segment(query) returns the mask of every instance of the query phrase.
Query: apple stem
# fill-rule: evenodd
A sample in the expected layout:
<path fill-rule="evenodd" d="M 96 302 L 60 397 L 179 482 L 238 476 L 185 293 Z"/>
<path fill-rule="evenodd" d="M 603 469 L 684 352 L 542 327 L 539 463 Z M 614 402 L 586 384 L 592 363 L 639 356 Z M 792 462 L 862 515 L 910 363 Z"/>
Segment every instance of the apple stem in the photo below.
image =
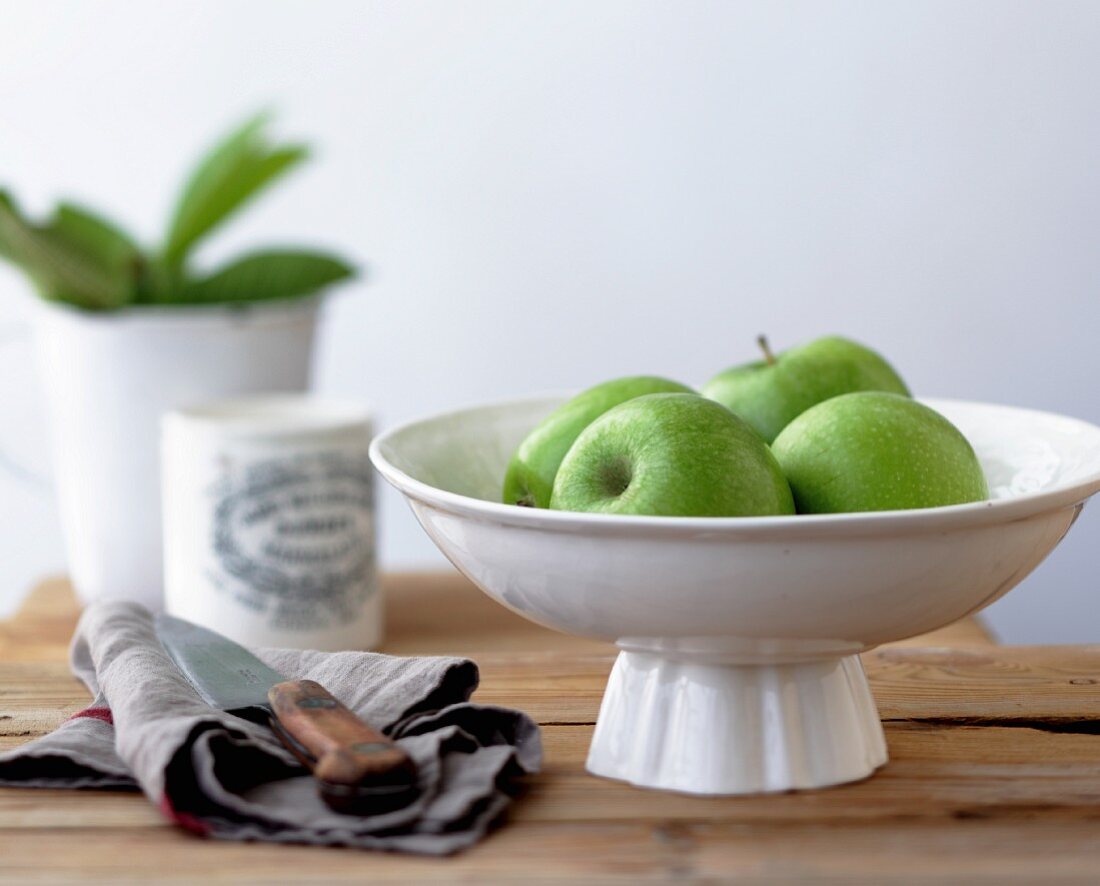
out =
<path fill-rule="evenodd" d="M 757 338 L 757 342 L 764 354 L 765 360 L 768 365 L 775 365 L 776 359 L 770 348 L 766 335 L 760 334 Z"/>

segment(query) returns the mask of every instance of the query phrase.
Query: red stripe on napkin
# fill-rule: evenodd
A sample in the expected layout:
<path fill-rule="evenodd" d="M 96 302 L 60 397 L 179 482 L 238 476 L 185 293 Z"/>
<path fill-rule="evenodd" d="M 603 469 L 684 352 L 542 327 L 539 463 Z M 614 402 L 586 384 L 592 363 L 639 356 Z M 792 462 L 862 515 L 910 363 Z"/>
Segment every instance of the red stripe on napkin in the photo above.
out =
<path fill-rule="evenodd" d="M 89 707 L 75 713 L 67 719 L 72 720 L 86 718 L 99 720 L 113 726 L 113 716 L 111 710 L 105 707 Z"/>
<path fill-rule="evenodd" d="M 169 796 L 165 794 L 162 799 L 160 806 L 162 813 L 171 820 L 186 830 L 204 837 L 209 834 L 210 828 L 204 821 L 188 813 L 178 812 L 174 807 Z"/>

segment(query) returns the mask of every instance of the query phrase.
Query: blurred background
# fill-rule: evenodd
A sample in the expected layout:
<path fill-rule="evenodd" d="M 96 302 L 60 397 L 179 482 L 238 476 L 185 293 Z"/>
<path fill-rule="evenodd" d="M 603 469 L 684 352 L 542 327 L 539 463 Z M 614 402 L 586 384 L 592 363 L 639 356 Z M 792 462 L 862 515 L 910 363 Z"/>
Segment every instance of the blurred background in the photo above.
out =
<path fill-rule="evenodd" d="M 252 242 L 316 242 L 367 264 L 367 277 L 333 297 L 325 315 L 317 388 L 372 403 L 380 425 L 491 398 L 579 388 L 618 375 L 645 371 L 699 384 L 724 367 L 754 357 L 754 336 L 764 330 L 778 349 L 838 331 L 885 353 L 918 394 L 988 400 L 1063 412 L 1100 423 L 1100 102 L 1100 3 L 991 2 L 472 2 L 17 2 L 0 1 L 0 180 L 39 213 L 61 196 L 86 200 L 150 239 L 162 230 L 179 178 L 211 140 L 260 107 L 275 108 L 281 132 L 318 145 L 316 160 L 231 227 L 204 256 L 211 262 Z M 45 435 L 25 324 L 33 302 L 21 277 L 0 265 L 0 610 L 11 610 L 38 577 L 64 568 L 48 486 Z M 1093 506 L 1047 563 L 986 615 L 1005 642 L 1100 642 L 1100 509 Z M 382 566 L 393 569 L 446 565 L 395 494 L 382 489 Z"/>

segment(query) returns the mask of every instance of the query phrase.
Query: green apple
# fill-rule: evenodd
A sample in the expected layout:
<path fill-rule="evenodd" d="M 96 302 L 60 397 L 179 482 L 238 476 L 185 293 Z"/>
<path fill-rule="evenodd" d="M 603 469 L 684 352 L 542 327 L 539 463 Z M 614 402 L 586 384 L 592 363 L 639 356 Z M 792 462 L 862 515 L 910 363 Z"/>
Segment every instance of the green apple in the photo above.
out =
<path fill-rule="evenodd" d="M 810 407 L 836 396 L 856 391 L 877 390 L 906 395 L 910 393 L 900 377 L 882 357 L 870 349 L 853 341 L 835 336 L 825 337 L 775 355 L 771 353 L 765 338 L 761 336 L 758 341 L 765 355 L 764 359 L 729 369 L 717 375 L 701 388 L 703 396 L 714 399 L 745 419 L 770 443 L 785 426 Z"/>
<path fill-rule="evenodd" d="M 588 426 L 571 446 L 556 475 L 550 507 L 554 509 L 628 515 L 691 516 L 739 516 L 793 514 L 794 507 L 790 489 L 771 451 L 748 424 L 717 403 L 694 394 L 670 393 L 641 396 L 615 407 Z"/>
<path fill-rule="evenodd" d="M 608 381 L 586 390 L 557 409 L 535 427 L 521 443 L 512 457 L 505 476 L 502 498 L 505 503 L 544 508 L 549 507 L 554 479 L 562 460 L 582 431 L 597 418 L 615 406 L 641 395 L 666 392 L 695 393 L 692 388 L 668 379 L 652 376 L 631 376 Z"/>
<path fill-rule="evenodd" d="M 859 392 L 836 397 L 814 406 L 792 421 L 773 442 L 772 449 L 790 484 L 799 513 L 829 513 L 924 508 L 985 500 L 989 495 L 988 486 L 975 452 L 963 434 L 938 412 L 905 396 L 880 392 Z"/>

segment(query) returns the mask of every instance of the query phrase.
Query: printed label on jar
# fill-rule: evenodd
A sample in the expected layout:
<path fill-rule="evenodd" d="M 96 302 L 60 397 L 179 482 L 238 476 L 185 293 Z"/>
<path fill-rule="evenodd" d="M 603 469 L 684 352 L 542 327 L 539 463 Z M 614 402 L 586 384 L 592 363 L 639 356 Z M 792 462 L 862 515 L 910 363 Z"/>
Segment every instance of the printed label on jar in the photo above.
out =
<path fill-rule="evenodd" d="M 270 628 L 299 631 L 321 630 L 356 619 L 367 599 L 375 592 L 374 574 L 372 474 L 368 456 L 338 452 L 324 452 L 252 461 L 235 469 L 232 459 L 221 460 L 222 480 L 211 490 L 213 510 L 213 565 L 211 579 L 218 588 L 255 613 L 265 613 Z"/>

